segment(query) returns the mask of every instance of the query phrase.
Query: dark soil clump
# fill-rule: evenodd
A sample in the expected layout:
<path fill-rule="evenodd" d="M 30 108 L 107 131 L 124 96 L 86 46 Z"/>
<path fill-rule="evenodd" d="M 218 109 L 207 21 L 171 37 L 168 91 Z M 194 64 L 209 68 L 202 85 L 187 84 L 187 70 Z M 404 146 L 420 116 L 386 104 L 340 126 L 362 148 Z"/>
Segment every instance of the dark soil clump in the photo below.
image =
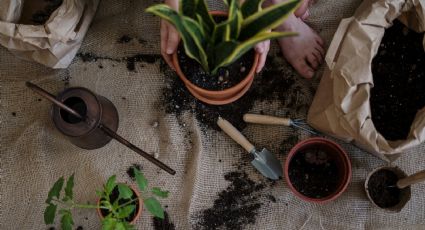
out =
<path fill-rule="evenodd" d="M 135 175 L 133 169 L 134 168 L 138 169 L 139 171 L 143 169 L 142 165 L 138 164 L 133 164 L 132 166 L 128 168 L 126 172 L 129 177 L 134 181 L 135 179 Z"/>
<path fill-rule="evenodd" d="M 242 115 L 250 111 L 256 101 L 270 101 L 277 100 L 285 106 L 285 99 L 293 96 L 292 94 L 296 77 L 291 71 L 283 71 L 279 62 L 272 56 L 270 56 L 261 76 L 256 76 L 250 90 L 241 98 L 235 102 L 225 105 L 217 106 L 205 104 L 195 99 L 186 88 L 182 82 L 174 72 L 170 71 L 168 67 L 163 63 L 160 70 L 166 75 L 167 82 L 167 86 L 164 90 L 164 96 L 162 102 L 165 106 L 165 112 L 179 116 L 185 111 L 192 111 L 202 126 L 211 128 L 216 130 L 220 130 L 216 123 L 218 117 L 220 116 L 227 120 L 240 130 L 246 127 L 246 123 L 242 119 Z"/>
<path fill-rule="evenodd" d="M 126 58 L 127 64 L 127 69 L 130 71 L 134 71 L 135 69 L 135 63 L 138 62 L 154 63 L 160 57 L 159 55 L 145 54 L 136 54 L 136 55 L 129 57 Z"/>
<path fill-rule="evenodd" d="M 423 33 L 417 33 L 409 29 L 399 22 L 395 21 L 393 26 L 386 30 L 377 54 L 372 63 L 372 69 L 374 84 L 374 88 L 372 88 L 370 102 L 372 115 L 372 119 L 377 130 L 388 140 L 399 140 L 407 138 L 411 125 L 418 110 L 425 106 L 425 64 L 425 56 L 422 42 L 424 35 Z"/>
<path fill-rule="evenodd" d="M 45 6 L 43 10 L 37 10 L 32 16 L 32 22 L 37 25 L 41 25 L 45 24 L 48 19 L 49 19 L 51 14 L 63 3 L 63 0 L 44 0 L 45 4 Z"/>
<path fill-rule="evenodd" d="M 216 74 L 212 75 L 204 71 L 202 67 L 198 62 L 193 59 L 189 58 L 184 51 L 183 47 L 179 46 L 177 53 L 179 57 L 179 63 L 182 71 L 185 75 L 189 81 L 198 86 L 205 89 L 212 90 L 221 90 L 229 88 L 237 84 L 245 78 L 250 70 L 253 64 L 255 54 L 253 50 L 250 51 L 244 55 L 239 59 L 230 65 L 225 67 L 220 68 Z"/>
<path fill-rule="evenodd" d="M 214 206 L 201 212 L 199 221 L 195 229 L 233 229 L 231 230 L 243 229 L 246 225 L 255 223 L 257 213 L 262 204 L 258 199 L 261 190 L 262 190 L 266 187 L 262 184 L 258 184 L 251 180 L 245 172 L 232 172 L 225 174 L 224 179 L 230 182 L 229 186 L 218 194 L 218 198 L 214 202 Z"/>
<path fill-rule="evenodd" d="M 164 219 L 156 218 L 158 217 L 153 217 L 153 221 L 154 229 L 157 230 L 174 230 L 176 229 L 174 224 L 170 221 L 168 213 L 165 210 L 164 212 Z"/>
<path fill-rule="evenodd" d="M 376 172 L 369 178 L 368 185 L 369 194 L 372 199 L 379 207 L 384 208 L 389 208 L 394 206 L 398 204 L 401 200 L 401 190 L 396 187 L 395 186 L 398 180 L 398 176 L 393 172 L 389 170 L 384 169 Z"/>
<path fill-rule="evenodd" d="M 328 153 L 319 149 L 308 149 L 294 155 L 289 164 L 289 177 L 294 188 L 303 195 L 313 198 L 323 198 L 328 196 L 335 192 L 339 185 L 339 172 L 337 163 L 331 159 Z"/>
<path fill-rule="evenodd" d="M 132 38 L 127 35 L 123 35 L 123 36 L 119 38 L 118 43 L 122 44 L 130 42 L 132 39 Z"/>
<path fill-rule="evenodd" d="M 138 200 L 137 199 L 134 203 L 130 203 L 136 205 L 136 207 L 132 213 L 126 218 L 124 219 L 128 222 L 132 221 L 135 217 L 140 207 L 139 204 Z M 110 196 L 110 200 L 112 204 L 116 199 L 117 199 L 119 194 L 118 190 L 118 186 L 116 186 L 113 190 Z M 131 199 L 122 199 L 117 203 L 120 205 L 124 204 L 128 202 L 132 199 L 134 199 L 138 197 L 136 196 L 133 191 L 133 197 L 132 195 Z M 103 216 L 107 216 L 109 213 L 108 211 L 104 209 L 100 209 L 100 211 Z"/>

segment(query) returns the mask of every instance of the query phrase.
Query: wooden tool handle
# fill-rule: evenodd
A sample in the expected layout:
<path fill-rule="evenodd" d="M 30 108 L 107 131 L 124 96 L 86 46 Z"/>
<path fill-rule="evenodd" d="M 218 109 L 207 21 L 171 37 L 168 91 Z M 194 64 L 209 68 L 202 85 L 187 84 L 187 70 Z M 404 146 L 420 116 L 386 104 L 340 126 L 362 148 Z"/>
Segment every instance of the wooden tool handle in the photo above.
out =
<path fill-rule="evenodd" d="M 226 120 L 220 117 L 219 116 L 217 123 L 218 126 L 228 135 L 235 141 L 240 145 L 247 151 L 250 152 L 255 148 L 239 131 L 230 123 Z"/>
<path fill-rule="evenodd" d="M 425 170 L 418 172 L 414 174 L 399 180 L 398 179 L 397 186 L 398 188 L 402 189 L 411 185 L 417 183 L 424 181 L 425 181 Z"/>
<path fill-rule="evenodd" d="M 243 116 L 243 120 L 248 123 L 264 124 L 269 125 L 281 125 L 290 126 L 291 122 L 289 118 L 283 118 L 265 115 L 253 114 L 246 114 Z"/>

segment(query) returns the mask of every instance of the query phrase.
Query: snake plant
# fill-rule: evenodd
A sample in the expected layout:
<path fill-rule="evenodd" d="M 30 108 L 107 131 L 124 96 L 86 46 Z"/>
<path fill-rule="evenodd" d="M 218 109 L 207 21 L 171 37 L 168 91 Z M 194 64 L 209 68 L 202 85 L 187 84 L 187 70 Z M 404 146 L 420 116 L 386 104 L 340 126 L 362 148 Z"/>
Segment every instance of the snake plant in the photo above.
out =
<path fill-rule="evenodd" d="M 146 9 L 147 12 L 152 13 L 173 24 L 178 32 L 183 42 L 186 55 L 200 63 L 204 70 L 214 75 L 219 68 L 231 64 L 251 49 L 256 44 L 265 40 L 296 35 L 296 33 L 290 32 L 270 32 L 270 30 L 276 27 L 284 21 L 295 9 L 301 0 L 291 0 L 278 4 L 263 9 L 261 6 L 264 0 L 246 0 L 240 5 L 237 0 L 223 0 L 228 7 L 228 16 L 224 21 L 216 22 L 210 13 L 204 0 L 180 0 L 180 8 L 178 12 L 172 9 L 167 4 L 160 4 L 154 5 Z"/>

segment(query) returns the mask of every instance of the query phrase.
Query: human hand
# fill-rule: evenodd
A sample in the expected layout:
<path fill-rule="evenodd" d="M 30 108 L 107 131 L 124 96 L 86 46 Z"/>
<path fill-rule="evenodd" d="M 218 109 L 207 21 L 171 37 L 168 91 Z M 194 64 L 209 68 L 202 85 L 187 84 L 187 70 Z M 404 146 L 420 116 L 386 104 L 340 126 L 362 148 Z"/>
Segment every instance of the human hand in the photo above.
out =
<path fill-rule="evenodd" d="M 178 33 L 174 26 L 162 19 L 161 22 L 160 34 L 161 40 L 161 53 L 164 59 L 169 66 L 174 70 L 174 66 L 172 61 L 172 57 L 175 52 L 176 52 L 178 44 L 179 44 L 180 38 Z M 179 1 L 177 0 L 165 0 L 164 3 L 168 5 L 173 9 L 177 11 L 179 6 Z"/>
<path fill-rule="evenodd" d="M 255 51 L 260 55 L 258 63 L 256 70 L 256 73 L 258 73 L 261 71 L 265 64 L 266 60 L 270 47 L 270 40 L 266 40 L 257 44 L 255 47 Z"/>

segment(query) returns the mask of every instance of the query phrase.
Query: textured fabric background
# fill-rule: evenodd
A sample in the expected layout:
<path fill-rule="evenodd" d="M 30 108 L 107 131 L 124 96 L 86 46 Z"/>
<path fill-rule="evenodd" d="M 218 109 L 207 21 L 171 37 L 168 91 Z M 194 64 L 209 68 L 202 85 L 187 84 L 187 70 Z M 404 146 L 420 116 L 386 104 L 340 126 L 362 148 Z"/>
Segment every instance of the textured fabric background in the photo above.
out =
<path fill-rule="evenodd" d="M 75 182 L 76 200 L 83 203 L 96 201 L 95 192 L 111 174 L 116 174 L 119 181 L 131 182 L 125 171 L 133 164 L 142 164 L 144 172 L 152 185 L 170 190 L 172 196 L 162 201 L 177 229 L 201 228 L 199 216 L 204 210 L 213 207 L 217 194 L 229 187 L 229 182 L 223 178 L 226 173 L 232 171 L 246 172 L 252 181 L 267 185 L 257 195 L 260 206 L 253 224 L 242 225 L 242 229 L 424 229 L 425 209 L 425 184 L 415 185 L 412 189 L 412 198 L 400 214 L 390 214 L 373 207 L 367 199 L 363 189 L 363 184 L 367 173 L 384 162 L 348 144 L 341 143 L 351 157 L 353 169 L 352 181 L 346 192 L 337 200 L 326 205 L 316 205 L 301 201 L 292 194 L 283 179 L 274 184 L 267 181 L 248 164 L 240 164 L 246 153 L 223 133 L 203 126 L 191 112 L 180 114 L 166 113 L 163 94 L 169 80 L 160 67 L 160 61 L 135 63 L 135 71 L 128 71 L 125 62 L 117 60 L 137 54 L 159 54 L 159 19 L 144 13 L 144 9 L 155 1 L 123 1 L 103 0 L 79 52 L 96 54 L 100 58 L 95 61 L 85 62 L 78 56 L 67 70 L 53 70 L 37 64 L 17 59 L 4 48 L 0 48 L 0 105 L 1 111 L 0 140 L 0 229 L 47 229 L 43 222 L 44 201 L 51 185 L 61 176 L 68 176 L 75 172 Z M 174 177 L 160 170 L 114 140 L 101 149 L 86 151 L 72 145 L 55 128 L 49 116 L 50 103 L 35 94 L 24 86 L 25 81 L 31 81 L 55 94 L 69 86 L 83 86 L 111 100 L 119 111 L 120 121 L 118 133 L 146 151 L 155 154 L 178 172 Z M 290 78 L 296 81 L 288 91 L 285 101 L 258 101 L 250 111 L 276 115 L 290 114 L 304 119 L 313 95 L 311 89 L 317 86 L 318 78 L 310 81 L 294 76 L 291 69 L 282 59 L 274 43 L 272 53 L 280 67 L 276 78 Z M 319 0 L 311 10 L 311 16 L 308 21 L 328 43 L 342 18 L 351 16 L 361 0 Z M 306 134 L 287 128 L 249 125 L 242 132 L 256 145 L 266 147 L 283 161 L 293 141 L 307 138 Z M 408 174 L 425 168 L 424 144 L 394 162 Z M 98 229 L 101 224 L 94 210 L 79 210 L 74 212 L 75 224 L 86 229 Z M 136 224 L 138 229 L 153 229 L 152 217 L 146 211 Z M 138 38 L 123 44 L 117 42 L 122 35 Z M 289 103 L 306 107 L 295 110 Z M 271 195 L 275 197 L 276 203 L 266 198 Z M 219 4 L 214 3 L 214 8 L 220 8 Z"/>

